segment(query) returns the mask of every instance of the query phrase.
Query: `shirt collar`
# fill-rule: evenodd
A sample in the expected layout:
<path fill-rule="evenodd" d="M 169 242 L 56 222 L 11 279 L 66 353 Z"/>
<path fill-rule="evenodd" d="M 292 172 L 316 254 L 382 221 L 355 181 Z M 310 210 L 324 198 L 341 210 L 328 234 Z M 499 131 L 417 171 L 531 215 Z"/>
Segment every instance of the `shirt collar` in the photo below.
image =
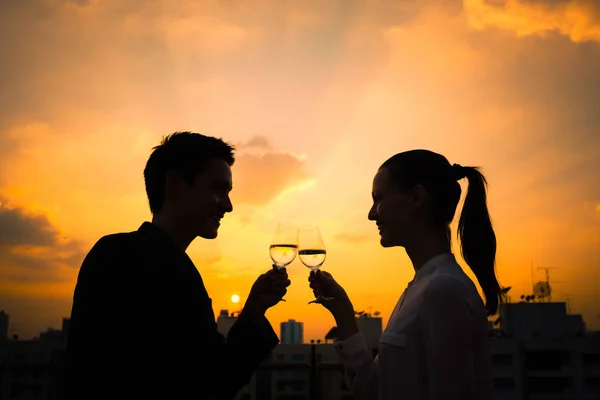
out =
<path fill-rule="evenodd" d="M 445 263 L 450 261 L 454 261 L 456 259 L 452 253 L 443 253 L 433 257 L 429 260 L 416 272 L 415 277 L 415 281 L 426 277 L 432 273 L 441 265 Z"/>
<path fill-rule="evenodd" d="M 153 223 L 146 221 L 144 221 L 137 231 L 145 236 L 150 238 L 160 244 L 162 248 L 172 254 L 178 259 L 186 263 L 190 263 L 193 265 L 192 261 L 185 251 L 182 251 L 176 244 L 172 237 Z"/>

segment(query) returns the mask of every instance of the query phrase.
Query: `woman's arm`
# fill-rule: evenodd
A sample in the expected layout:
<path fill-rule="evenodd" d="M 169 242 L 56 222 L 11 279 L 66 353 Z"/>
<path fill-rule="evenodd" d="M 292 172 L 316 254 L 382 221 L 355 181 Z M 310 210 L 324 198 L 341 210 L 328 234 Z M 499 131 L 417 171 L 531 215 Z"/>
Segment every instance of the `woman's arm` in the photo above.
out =
<path fill-rule="evenodd" d="M 371 352 L 368 348 L 363 337 L 358 328 L 351 303 L 336 313 L 334 316 L 338 328 L 339 340 L 335 345 L 336 350 L 342 359 L 344 364 L 346 382 L 351 389 L 356 400 L 378 400 L 379 393 L 378 367 Z"/>
<path fill-rule="evenodd" d="M 373 356 L 359 331 L 354 312 L 354 308 L 345 290 L 333 278 L 328 272 L 322 271 L 313 272 L 309 276 L 310 287 L 314 290 L 315 298 L 319 294 L 333 299 L 324 301 L 322 305 L 331 312 L 338 328 L 338 340 L 335 347 L 344 363 L 346 379 L 353 392 L 355 400 L 377 400 L 379 396 L 378 368 Z"/>
<path fill-rule="evenodd" d="M 465 287 L 461 282 L 453 278 L 446 277 L 433 280 L 424 292 L 422 313 L 420 320 L 428 373 L 428 391 L 430 400 L 456 400 L 473 399 L 476 392 L 474 373 L 473 334 L 473 318 L 471 309 L 465 297 Z"/>

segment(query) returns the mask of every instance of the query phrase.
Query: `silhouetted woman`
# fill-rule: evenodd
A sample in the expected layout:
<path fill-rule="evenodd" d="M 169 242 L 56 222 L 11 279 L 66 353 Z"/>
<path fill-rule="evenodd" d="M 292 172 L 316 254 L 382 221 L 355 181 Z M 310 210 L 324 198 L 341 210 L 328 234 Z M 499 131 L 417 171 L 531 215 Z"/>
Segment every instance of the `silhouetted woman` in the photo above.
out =
<path fill-rule="evenodd" d="M 357 327 L 353 306 L 344 289 L 326 272 L 311 273 L 309 280 L 314 291 L 319 290 L 323 296 L 336 298 L 323 304 L 333 315 L 337 323 L 339 336 L 336 347 L 343 360 L 356 399 L 373 400 L 443 399 L 448 400 L 487 400 L 492 398 L 492 380 L 488 336 L 487 316 L 496 314 L 502 295 L 495 273 L 496 239 L 486 205 L 486 179 L 476 168 L 450 164 L 444 156 L 425 150 L 413 150 L 397 154 L 385 162 L 374 177 L 372 193 L 373 205 L 368 214 L 368 219 L 377 222 L 382 247 L 404 246 L 416 273 L 400 298 L 380 339 L 378 356 L 374 359 Z M 461 194 L 460 179 L 467 178 L 469 185 L 458 227 L 463 257 L 476 276 L 487 301 L 484 305 L 475 285 L 460 267 L 451 251 L 451 235 L 449 225 L 453 219 Z"/>

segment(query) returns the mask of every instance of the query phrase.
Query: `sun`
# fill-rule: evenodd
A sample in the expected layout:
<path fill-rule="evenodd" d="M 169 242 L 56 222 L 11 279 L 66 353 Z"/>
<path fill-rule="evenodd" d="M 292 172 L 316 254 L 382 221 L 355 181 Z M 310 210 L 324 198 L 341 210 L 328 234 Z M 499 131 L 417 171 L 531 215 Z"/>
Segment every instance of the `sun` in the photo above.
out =
<path fill-rule="evenodd" d="M 240 300 L 240 299 L 239 295 L 235 294 L 234 293 L 231 297 L 231 301 L 234 303 L 238 303 Z"/>

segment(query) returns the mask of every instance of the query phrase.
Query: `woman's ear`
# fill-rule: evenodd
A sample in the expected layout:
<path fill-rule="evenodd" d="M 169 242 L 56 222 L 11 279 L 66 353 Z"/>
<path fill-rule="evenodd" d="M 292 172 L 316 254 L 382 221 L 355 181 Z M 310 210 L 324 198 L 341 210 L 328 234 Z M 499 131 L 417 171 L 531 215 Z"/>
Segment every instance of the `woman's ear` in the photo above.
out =
<path fill-rule="evenodd" d="M 421 184 L 417 184 L 412 188 L 410 197 L 411 207 L 412 210 L 415 211 L 423 209 L 428 199 L 428 192 L 426 188 Z"/>

